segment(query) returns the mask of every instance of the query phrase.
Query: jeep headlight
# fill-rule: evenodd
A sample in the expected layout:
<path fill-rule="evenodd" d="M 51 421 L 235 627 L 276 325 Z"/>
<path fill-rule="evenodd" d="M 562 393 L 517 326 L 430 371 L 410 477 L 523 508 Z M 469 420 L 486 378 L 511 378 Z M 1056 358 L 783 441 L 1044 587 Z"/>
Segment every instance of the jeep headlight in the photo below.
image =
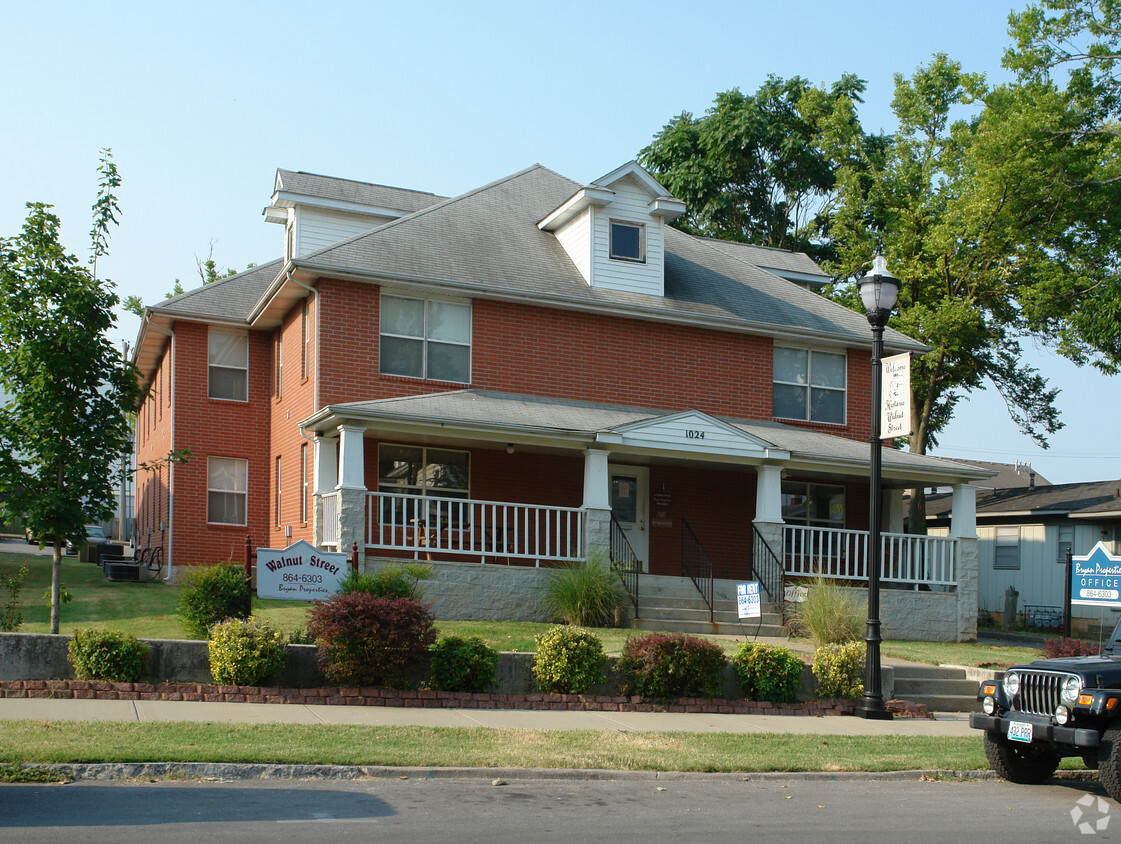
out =
<path fill-rule="evenodd" d="M 1010 704 L 1018 693 L 1020 685 L 1020 677 L 1018 673 L 1014 671 L 1010 671 L 1005 673 L 1003 680 L 1003 686 L 1006 697 Z"/>
<path fill-rule="evenodd" d="M 1067 677 L 1064 681 L 1061 692 L 1061 697 L 1064 702 L 1069 705 L 1074 705 L 1077 701 L 1083 686 L 1083 679 L 1077 676 L 1072 675 Z"/>

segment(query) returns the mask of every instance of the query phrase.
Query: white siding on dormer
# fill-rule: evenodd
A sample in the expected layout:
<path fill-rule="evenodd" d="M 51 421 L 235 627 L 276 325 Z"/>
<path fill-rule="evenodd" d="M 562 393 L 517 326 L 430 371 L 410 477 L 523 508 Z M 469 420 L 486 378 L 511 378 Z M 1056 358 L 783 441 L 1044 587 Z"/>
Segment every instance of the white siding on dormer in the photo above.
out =
<path fill-rule="evenodd" d="M 652 197 L 629 176 L 613 184 L 610 188 L 616 193 L 614 198 L 607 206 L 594 208 L 592 213 L 593 257 L 590 283 L 596 287 L 660 296 L 664 295 L 664 223 L 661 217 L 652 216 L 648 209 Z M 610 238 L 610 224 L 612 220 L 642 224 L 645 228 L 645 263 L 614 259 L 609 258 Z"/>
<path fill-rule="evenodd" d="M 343 212 L 302 206 L 296 209 L 296 255 L 304 255 L 335 244 L 388 222 L 392 218 Z"/>
<path fill-rule="evenodd" d="M 591 208 L 580 213 L 555 232 L 557 239 L 581 274 L 587 283 L 592 284 L 591 271 L 592 258 L 590 225 Z"/>

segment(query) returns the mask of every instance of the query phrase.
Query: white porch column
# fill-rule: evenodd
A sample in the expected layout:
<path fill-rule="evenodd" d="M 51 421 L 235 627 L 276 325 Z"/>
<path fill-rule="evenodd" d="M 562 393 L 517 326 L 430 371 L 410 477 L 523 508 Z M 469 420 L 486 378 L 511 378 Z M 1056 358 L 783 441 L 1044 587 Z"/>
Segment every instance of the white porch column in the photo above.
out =
<path fill-rule="evenodd" d="M 882 528 L 885 532 L 896 533 L 904 533 L 905 510 L 902 489 L 886 489 L 883 494 L 883 509 L 884 517 Z"/>
<path fill-rule="evenodd" d="M 584 550 L 585 558 L 601 556 L 605 565 L 610 565 L 610 500 L 608 462 L 608 451 L 600 449 L 588 449 L 584 451 L 585 459 L 583 507 L 585 523 L 584 536 Z"/>
<path fill-rule="evenodd" d="M 343 425 L 338 428 L 340 436 L 338 463 L 339 520 L 338 531 L 340 552 L 349 553 L 353 543 L 357 543 L 360 554 L 364 554 L 366 539 L 366 497 L 363 438 L 364 427 Z"/>
<path fill-rule="evenodd" d="M 977 534 L 976 513 L 976 488 L 967 483 L 954 485 L 952 497 L 952 506 L 950 536 L 962 538 L 976 538 Z"/>
<path fill-rule="evenodd" d="M 313 544 L 322 546 L 324 538 L 323 495 L 334 491 L 338 476 L 337 438 L 318 436 L 314 439 L 313 496 L 312 518 Z"/>
<path fill-rule="evenodd" d="M 756 511 L 755 522 L 782 524 L 781 485 L 781 467 L 772 465 L 761 465 L 757 469 Z"/>

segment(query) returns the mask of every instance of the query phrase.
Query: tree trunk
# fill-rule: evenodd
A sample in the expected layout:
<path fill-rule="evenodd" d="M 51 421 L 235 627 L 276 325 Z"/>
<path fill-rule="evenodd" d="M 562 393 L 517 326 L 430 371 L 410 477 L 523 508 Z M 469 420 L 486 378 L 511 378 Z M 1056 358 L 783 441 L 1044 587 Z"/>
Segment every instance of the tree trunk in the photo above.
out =
<path fill-rule="evenodd" d="M 52 575 L 50 595 L 50 633 L 58 635 L 60 626 L 61 584 L 62 542 L 62 538 L 56 536 L 53 543 L 52 566 Z"/>

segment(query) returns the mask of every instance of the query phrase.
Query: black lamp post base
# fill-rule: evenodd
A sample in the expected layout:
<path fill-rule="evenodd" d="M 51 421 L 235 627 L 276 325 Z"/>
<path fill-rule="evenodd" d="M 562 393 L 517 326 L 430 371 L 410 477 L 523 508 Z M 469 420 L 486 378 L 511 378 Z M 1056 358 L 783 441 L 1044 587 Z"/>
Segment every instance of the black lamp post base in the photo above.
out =
<path fill-rule="evenodd" d="M 885 708 L 882 701 L 868 702 L 870 701 L 861 701 L 854 709 L 854 715 L 868 720 L 893 720 L 893 714 Z"/>

